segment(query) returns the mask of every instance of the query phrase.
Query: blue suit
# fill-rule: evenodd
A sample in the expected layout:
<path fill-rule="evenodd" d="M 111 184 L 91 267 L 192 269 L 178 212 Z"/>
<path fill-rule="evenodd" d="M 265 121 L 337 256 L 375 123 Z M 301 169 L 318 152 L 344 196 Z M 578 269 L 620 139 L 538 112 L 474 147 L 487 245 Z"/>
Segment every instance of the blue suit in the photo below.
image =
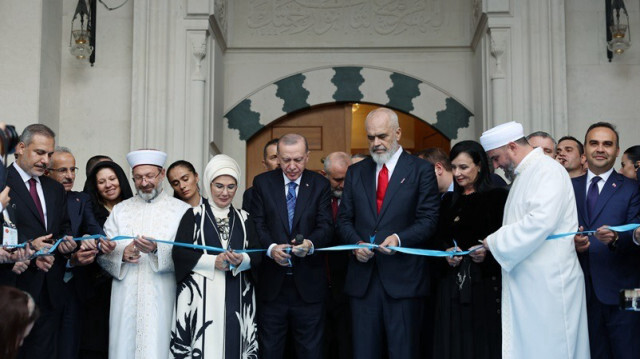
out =
<path fill-rule="evenodd" d="M 617 309 L 620 289 L 640 288 L 640 247 L 633 243 L 632 232 L 619 233 L 619 238 L 615 246 L 603 245 L 595 236 L 589 236 L 590 245 L 587 252 L 579 253 L 579 259 L 585 276 L 589 322 L 589 333 L 592 358 L 640 358 L 640 343 L 637 339 L 640 335 L 640 313 L 622 312 Z M 588 214 L 586 202 L 587 185 L 586 175 L 572 179 L 578 212 L 579 225 L 586 230 L 595 230 L 604 225 L 614 226 L 635 222 L 640 211 L 640 196 L 638 183 L 621 175 L 614 170 L 604 185 L 598 197 L 593 215 Z"/>
<path fill-rule="evenodd" d="M 351 298 L 353 322 L 354 358 L 373 358 L 379 356 L 386 336 L 390 358 L 418 358 L 417 352 L 424 297 L 429 294 L 429 279 L 427 262 L 424 257 L 397 253 L 391 256 L 377 253 L 366 263 L 359 262 L 353 255 L 349 260 L 345 291 Z M 402 152 L 390 178 L 379 214 L 376 205 L 376 164 L 370 157 L 348 168 L 344 189 L 337 220 L 338 230 L 343 242 L 350 244 L 361 242 L 369 243 L 371 236 L 378 245 L 394 233 L 398 235 L 403 247 L 425 248 L 436 231 L 440 199 L 433 166 L 428 162 Z"/>

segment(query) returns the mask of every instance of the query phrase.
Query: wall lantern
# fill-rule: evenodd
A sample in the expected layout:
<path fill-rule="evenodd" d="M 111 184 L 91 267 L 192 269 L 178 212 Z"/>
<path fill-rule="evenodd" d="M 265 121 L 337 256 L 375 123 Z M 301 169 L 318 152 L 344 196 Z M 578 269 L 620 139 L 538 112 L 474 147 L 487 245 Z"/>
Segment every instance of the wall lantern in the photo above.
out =
<path fill-rule="evenodd" d="M 623 0 L 606 0 L 606 10 L 607 42 L 607 56 L 610 63 L 614 54 L 620 55 L 631 46 L 630 39 L 629 16 Z M 621 12 L 623 16 L 621 17 Z"/>

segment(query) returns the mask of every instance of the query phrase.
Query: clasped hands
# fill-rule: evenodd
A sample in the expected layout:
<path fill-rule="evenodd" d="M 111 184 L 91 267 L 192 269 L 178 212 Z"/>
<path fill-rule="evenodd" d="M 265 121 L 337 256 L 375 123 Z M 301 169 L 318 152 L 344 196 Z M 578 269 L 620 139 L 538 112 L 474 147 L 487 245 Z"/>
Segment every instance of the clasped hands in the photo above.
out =
<path fill-rule="evenodd" d="M 227 271 L 231 270 L 231 265 L 238 267 L 242 262 L 244 258 L 242 254 L 234 252 L 233 250 L 228 250 L 217 255 L 215 262 L 215 268 L 221 271 Z"/>
<path fill-rule="evenodd" d="M 618 233 L 609 229 L 608 225 L 603 225 L 597 229 L 593 236 L 600 241 L 603 245 L 608 245 L 618 239 Z M 584 252 L 588 250 L 590 243 L 588 236 L 582 234 L 578 234 L 574 236 L 574 244 L 577 252 Z M 583 226 L 579 226 L 578 231 L 580 232 L 584 231 Z"/>
<path fill-rule="evenodd" d="M 476 263 L 482 263 L 485 259 L 487 250 L 483 244 L 479 244 L 471 247 L 467 250 L 473 251 L 469 253 L 469 257 Z M 445 258 L 447 262 L 450 266 L 454 267 L 458 266 L 461 262 L 464 256 L 449 256 Z M 450 248 L 446 249 L 446 251 L 451 252 L 457 252 L 462 251 L 460 247 L 455 246 Z"/>
<path fill-rule="evenodd" d="M 375 255 L 374 249 L 383 254 L 387 255 L 391 255 L 396 254 L 394 250 L 387 248 L 390 247 L 399 247 L 399 242 L 398 237 L 394 234 L 393 234 L 385 238 L 385 240 L 376 248 L 361 248 L 353 250 L 353 254 L 355 255 L 357 260 L 363 263 L 367 262 Z M 368 244 L 362 241 L 357 244 Z"/>
<path fill-rule="evenodd" d="M 137 264 L 141 256 L 140 253 L 146 253 L 148 254 L 155 251 L 157 248 L 157 243 L 148 239 L 151 239 L 149 237 L 138 235 L 130 244 L 125 247 L 123 253 L 122 262 L 128 263 Z"/>
<path fill-rule="evenodd" d="M 297 256 L 302 258 L 309 254 L 312 247 L 312 243 L 309 239 L 304 239 L 302 244 L 298 245 L 292 245 L 295 244 L 295 239 L 290 242 L 293 244 L 279 244 L 273 247 L 271 251 L 271 256 L 274 261 L 278 264 L 284 267 L 288 267 L 290 263 L 291 253 Z"/>

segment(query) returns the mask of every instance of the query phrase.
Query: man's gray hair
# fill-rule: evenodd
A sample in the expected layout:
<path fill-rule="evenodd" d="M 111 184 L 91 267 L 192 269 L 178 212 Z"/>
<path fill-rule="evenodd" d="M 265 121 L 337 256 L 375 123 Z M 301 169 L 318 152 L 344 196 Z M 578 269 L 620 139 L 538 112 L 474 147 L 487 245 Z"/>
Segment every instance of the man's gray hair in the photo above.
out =
<path fill-rule="evenodd" d="M 20 142 L 23 142 L 27 147 L 31 142 L 35 134 L 40 135 L 49 138 L 55 139 L 55 134 L 50 128 L 43 124 L 31 124 L 26 127 L 23 131 L 20 137 Z"/>
<path fill-rule="evenodd" d="M 399 128 L 399 124 L 398 117 L 395 111 L 392 110 L 387 108 L 381 107 L 370 112 L 367 116 L 365 120 L 365 122 L 380 112 L 385 114 L 389 117 L 390 126 L 393 131 L 397 130 Z"/>
<path fill-rule="evenodd" d="M 336 164 L 341 165 L 348 167 L 351 163 L 351 157 L 347 153 L 343 152 L 333 152 L 326 156 L 324 160 L 324 169 L 326 173 L 331 173 L 331 166 Z"/>
<path fill-rule="evenodd" d="M 278 153 L 279 151 L 279 145 L 282 143 L 286 145 L 293 145 L 299 142 L 304 142 L 305 146 L 305 152 L 309 152 L 309 148 L 307 139 L 303 136 L 298 134 L 292 133 L 283 136 L 278 140 L 277 145 Z"/>
<path fill-rule="evenodd" d="M 554 144 L 555 147 L 557 145 L 557 143 L 553 137 L 548 133 L 543 131 L 536 131 L 526 136 L 527 141 L 528 140 L 533 137 L 549 138 Z"/>
<path fill-rule="evenodd" d="M 73 155 L 72 151 L 67 147 L 61 146 L 56 146 L 54 150 L 54 153 L 67 153 Z"/>

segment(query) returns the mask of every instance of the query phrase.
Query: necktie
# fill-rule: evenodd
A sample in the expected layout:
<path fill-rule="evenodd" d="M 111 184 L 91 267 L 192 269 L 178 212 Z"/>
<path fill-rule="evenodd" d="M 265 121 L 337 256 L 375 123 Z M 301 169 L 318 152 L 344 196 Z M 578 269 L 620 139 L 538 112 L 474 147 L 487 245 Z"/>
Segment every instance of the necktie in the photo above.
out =
<path fill-rule="evenodd" d="M 376 193 L 376 198 L 377 210 L 379 214 L 385 195 L 388 185 L 388 168 L 384 164 L 378 176 L 378 185 Z"/>
<path fill-rule="evenodd" d="M 40 200 L 37 190 L 36 185 L 36 181 L 33 177 L 28 181 L 29 183 L 29 191 L 37 210 L 40 217 L 40 219 L 43 225 L 45 224 L 43 209 Z"/>
<path fill-rule="evenodd" d="M 338 202 L 338 198 L 334 197 L 331 198 L 332 214 L 333 217 L 334 223 L 336 219 L 339 206 Z"/>
<path fill-rule="evenodd" d="M 288 217 L 289 228 L 290 232 L 292 231 L 293 217 L 294 217 L 296 201 L 296 192 L 295 192 L 297 185 L 295 182 L 289 182 L 288 185 L 288 192 L 286 198 Z"/>
<path fill-rule="evenodd" d="M 593 216 L 595 215 L 595 208 L 599 194 L 598 183 L 602 178 L 596 175 L 592 180 L 587 194 L 587 210 L 590 220 L 593 220 Z"/>

